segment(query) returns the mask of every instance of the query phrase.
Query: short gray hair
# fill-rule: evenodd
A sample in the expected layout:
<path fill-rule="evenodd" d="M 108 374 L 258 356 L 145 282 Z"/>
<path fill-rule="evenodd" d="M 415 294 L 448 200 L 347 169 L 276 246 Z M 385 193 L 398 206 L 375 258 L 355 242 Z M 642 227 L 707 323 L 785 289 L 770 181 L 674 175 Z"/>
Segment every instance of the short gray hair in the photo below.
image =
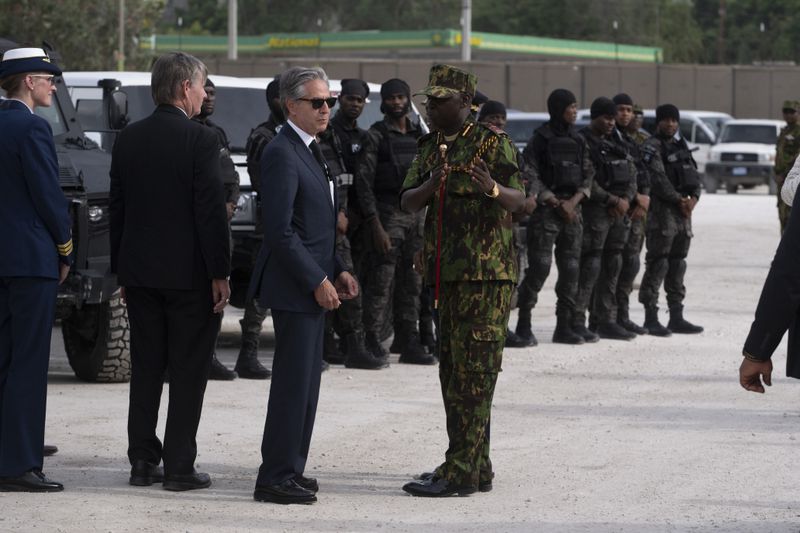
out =
<path fill-rule="evenodd" d="M 281 106 L 287 119 L 289 114 L 286 104 L 286 100 L 296 100 L 305 96 L 305 83 L 318 79 L 323 81 L 328 85 L 328 78 L 324 70 L 319 67 L 292 67 L 280 74 L 280 82 L 279 89 Z"/>
<path fill-rule="evenodd" d="M 180 97 L 181 86 L 184 80 L 189 80 L 191 84 L 198 82 L 202 83 L 208 72 L 204 63 L 192 55 L 181 52 L 169 52 L 159 57 L 153 65 L 151 76 L 151 92 L 153 100 L 156 105 L 171 104 Z"/>

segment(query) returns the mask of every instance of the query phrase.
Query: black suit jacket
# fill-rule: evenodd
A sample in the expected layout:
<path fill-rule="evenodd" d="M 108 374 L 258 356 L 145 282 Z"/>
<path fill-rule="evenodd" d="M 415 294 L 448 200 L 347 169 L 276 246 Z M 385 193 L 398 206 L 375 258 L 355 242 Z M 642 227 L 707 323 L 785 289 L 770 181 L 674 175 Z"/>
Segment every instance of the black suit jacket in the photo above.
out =
<path fill-rule="evenodd" d="M 332 283 L 344 268 L 335 253 L 336 231 L 336 206 L 331 197 L 330 186 L 323 170 L 296 132 L 287 123 L 264 150 L 261 160 L 260 188 L 264 237 L 257 262 L 251 280 L 250 297 L 257 295 L 263 306 L 279 310 L 310 313 L 323 311 L 314 298 L 314 290 L 327 276 Z"/>
<path fill-rule="evenodd" d="M 230 274 L 230 243 L 223 189 L 220 173 L 217 139 L 213 131 L 189 119 L 181 109 L 168 105 L 160 105 L 149 117 L 128 126 L 120 133 L 114 147 L 111 168 L 110 213 L 111 267 L 121 286 L 187 290 L 208 287 L 209 279 L 224 279 Z"/>
<path fill-rule="evenodd" d="M 743 349 L 755 358 L 766 360 L 770 358 L 788 329 L 789 334 L 786 372 L 787 376 L 800 379 L 800 317 L 800 210 L 799 195 L 796 195 L 789 222 L 782 237 L 763 287 L 752 325 Z"/>

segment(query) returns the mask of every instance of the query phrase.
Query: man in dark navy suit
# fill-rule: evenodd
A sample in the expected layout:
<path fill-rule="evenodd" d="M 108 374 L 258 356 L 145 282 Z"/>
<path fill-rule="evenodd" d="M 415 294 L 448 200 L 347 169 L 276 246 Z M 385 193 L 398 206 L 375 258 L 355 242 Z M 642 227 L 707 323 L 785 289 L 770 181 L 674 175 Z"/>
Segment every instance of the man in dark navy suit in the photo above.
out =
<path fill-rule="evenodd" d="M 110 215 L 111 269 L 115 272 L 127 303 L 131 332 L 132 367 L 128 424 L 128 456 L 132 466 L 129 483 L 140 487 L 163 481 L 163 489 L 177 491 L 206 488 L 212 483 L 208 474 L 195 472 L 194 463 L 197 452 L 196 436 L 219 323 L 229 296 L 230 249 L 227 218 L 220 169 L 217 136 L 208 128 L 189 119 L 199 113 L 205 94 L 206 66 L 194 57 L 177 51 L 159 57 L 152 68 L 151 91 L 157 107 L 152 115 L 123 129 L 115 144 L 111 163 Z M 155 434 L 165 369 L 170 374 L 169 403 L 163 445 Z M 163 458 L 164 468 L 158 466 Z"/>
<path fill-rule="evenodd" d="M 48 367 L 52 324 L 54 319 L 57 287 L 68 275 L 72 254 L 71 225 L 67 202 L 58 183 L 58 163 L 51 129 L 47 121 L 32 112 L 38 106 L 50 106 L 55 86 L 52 79 L 62 73 L 41 48 L 20 48 L 6 51 L 0 64 L 0 85 L 9 98 L 0 102 L 0 242 L 0 316 L 0 491 L 54 492 L 64 490 L 62 485 L 45 477 L 42 472 Z"/>
<path fill-rule="evenodd" d="M 288 122 L 264 151 L 261 161 L 261 190 L 264 237 L 251 284 L 251 296 L 257 293 L 261 306 L 271 308 L 276 338 L 272 380 L 262 447 L 262 461 L 254 494 L 254 500 L 278 503 L 311 503 L 316 501 L 317 481 L 303 476 L 310 444 L 319 392 L 322 361 L 325 311 L 339 308 L 340 300 L 354 297 L 359 291 L 353 275 L 344 270 L 335 250 L 337 212 L 334 184 L 315 136 L 325 131 L 335 99 L 330 96 L 327 78 L 322 69 L 293 67 L 282 74 L 280 80 L 280 99 Z"/>

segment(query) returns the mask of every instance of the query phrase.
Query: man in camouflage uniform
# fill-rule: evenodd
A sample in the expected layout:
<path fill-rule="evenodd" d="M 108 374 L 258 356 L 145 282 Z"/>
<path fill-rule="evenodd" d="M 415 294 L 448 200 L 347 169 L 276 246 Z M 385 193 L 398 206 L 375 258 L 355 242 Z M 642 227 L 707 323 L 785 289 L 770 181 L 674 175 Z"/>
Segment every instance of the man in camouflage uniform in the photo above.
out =
<path fill-rule="evenodd" d="M 528 248 L 528 267 L 519 289 L 519 315 L 515 333 L 535 345 L 536 341 L 531 328 L 531 313 L 538 300 L 538 294 L 550 272 L 554 247 L 558 274 L 555 290 L 558 297 L 556 307 L 557 324 L 553 336 L 553 343 L 582 344 L 585 338 L 572 330 L 572 321 L 575 310 L 575 300 L 577 293 L 583 228 L 580 203 L 590 196 L 594 171 L 584 139 L 573 130 L 577 115 L 577 103 L 573 93 L 565 89 L 556 89 L 548 97 L 547 103 L 550 120 L 535 131 L 523 153 L 526 165 L 524 177 L 532 184 L 531 192 L 538 197 L 539 208 L 531 215 L 527 230 Z"/>
<path fill-rule="evenodd" d="M 622 264 L 622 251 L 627 240 L 630 223 L 627 214 L 636 193 L 636 168 L 627 146 L 614 134 L 616 113 L 616 105 L 610 98 L 598 97 L 591 104 L 591 124 L 580 131 L 586 142 L 595 171 L 591 196 L 583 206 L 583 237 L 581 251 L 581 267 L 575 311 L 571 329 L 582 336 L 586 342 L 593 342 L 601 338 L 621 340 L 630 340 L 636 336 L 617 324 L 616 287 Z M 585 313 L 594 299 L 593 317 L 597 327 L 597 334 L 586 328 Z"/>
<path fill-rule="evenodd" d="M 783 116 L 787 124 L 781 131 L 777 140 L 775 166 L 774 170 L 777 186 L 778 210 L 781 234 L 783 234 L 791 212 L 791 206 L 781 201 L 781 189 L 789 171 L 792 167 L 800 151 L 800 126 L 798 122 L 800 107 L 800 102 L 793 100 L 786 100 L 783 104 Z"/>
<path fill-rule="evenodd" d="M 353 186 L 358 157 L 366 136 L 366 131 L 358 127 L 357 122 L 369 94 L 369 88 L 365 81 L 357 79 L 342 79 L 338 98 L 339 108 L 330 122 L 326 131 L 319 135 L 319 146 L 337 185 L 338 206 L 336 250 L 347 271 L 361 273 L 361 268 L 356 269 L 348 235 L 350 218 L 348 216 L 349 200 Z M 347 368 L 378 369 L 388 366 L 388 361 L 373 356 L 365 347 L 362 319 L 362 303 L 360 294 L 353 298 L 342 301 L 338 309 L 327 312 L 323 354 L 324 359 L 331 364 L 345 364 Z M 334 328 L 342 340 L 343 354 L 339 349 L 334 338 Z"/>
<path fill-rule="evenodd" d="M 223 129 L 209 119 L 215 110 L 216 94 L 215 84 L 207 77 L 204 87 L 206 94 L 201 107 L 200 113 L 192 120 L 212 129 L 217 137 L 222 180 L 224 185 L 226 208 L 229 224 L 234 214 L 239 196 L 239 178 L 230 154 L 229 142 Z M 212 356 L 212 361 L 209 380 L 232 380 L 236 379 L 236 373 L 225 367 L 218 359 L 215 352 Z"/>
<path fill-rule="evenodd" d="M 264 148 L 275 137 L 285 121 L 279 98 L 279 83 L 280 77 L 276 76 L 266 87 L 266 98 L 270 113 L 268 120 L 258 125 L 250 134 L 246 144 L 247 166 L 252 188 L 258 195 L 260 183 L 260 161 Z M 240 378 L 255 379 L 268 379 L 271 375 L 271 371 L 262 365 L 257 357 L 262 326 L 267 314 L 267 309 L 262 309 L 255 298 L 246 302 L 243 317 L 240 321 L 242 333 L 240 350 L 235 369 Z M 253 266 L 255 263 L 263 233 L 262 229 L 261 202 L 257 195 L 256 224 L 253 247 Z"/>
<path fill-rule="evenodd" d="M 674 138 L 679 126 L 679 110 L 673 104 L 663 104 L 656 109 L 656 133 L 642 145 L 643 158 L 650 175 L 652 200 L 646 231 L 646 266 L 639 293 L 639 300 L 645 307 L 645 327 L 650 335 L 668 336 L 672 333 L 700 333 L 704 329 L 683 319 L 683 302 L 686 292 L 684 281 L 686 262 L 692 236 L 691 216 L 700 195 L 700 180 L 696 165 L 684 138 Z M 659 290 L 663 282 L 666 293 L 670 316 L 669 324 L 665 328 L 658 320 L 658 305 Z"/>
<path fill-rule="evenodd" d="M 421 247 L 421 229 L 423 218 L 421 213 L 406 213 L 400 209 L 399 196 L 406 173 L 416 152 L 417 141 L 422 134 L 420 127 L 409 119 L 410 101 L 410 90 L 406 82 L 398 79 L 390 79 L 381 86 L 383 119 L 370 126 L 356 174 L 357 197 L 366 223 L 370 228 L 368 242 L 368 275 L 365 281 L 363 303 L 363 321 L 366 334 L 366 345 L 376 358 L 383 359 L 387 354 L 380 344 L 381 330 L 394 312 L 395 337 L 401 363 L 422 364 L 435 364 L 435 358 L 421 345 L 418 328 L 421 285 L 421 278 L 413 266 L 414 256 Z"/>
<path fill-rule="evenodd" d="M 647 168 L 642 159 L 641 145 L 651 136 L 637 126 L 635 107 L 627 94 L 621 93 L 613 98 L 617 107 L 616 126 L 616 134 L 628 146 L 637 169 L 637 192 L 628 214 L 631 222 L 628 238 L 622 253 L 622 269 L 618 279 L 616 295 L 617 313 L 617 323 L 627 330 L 638 335 L 647 334 L 647 330 L 639 326 L 630 319 L 629 310 L 629 296 L 633 289 L 633 283 L 640 269 L 640 256 L 644 244 L 646 215 L 650 205 L 650 182 Z"/>
<path fill-rule="evenodd" d="M 404 486 L 403 490 L 417 496 L 437 497 L 491 490 L 493 473 L 489 453 L 489 425 L 493 392 L 501 366 L 503 347 L 512 291 L 517 275 L 514 253 L 511 214 L 524 206 L 524 194 L 518 171 L 514 146 L 506 135 L 475 122 L 470 115 L 470 102 L 474 94 L 476 82 L 474 75 L 448 65 L 435 65 L 431 68 L 429 85 L 422 93 L 428 97 L 426 109 L 433 131 L 420 140 L 418 152 L 403 184 L 402 205 L 405 211 L 417 212 L 427 207 L 424 238 L 425 282 L 433 287 L 439 330 L 440 381 L 446 414 L 449 443 L 444 464 Z"/>

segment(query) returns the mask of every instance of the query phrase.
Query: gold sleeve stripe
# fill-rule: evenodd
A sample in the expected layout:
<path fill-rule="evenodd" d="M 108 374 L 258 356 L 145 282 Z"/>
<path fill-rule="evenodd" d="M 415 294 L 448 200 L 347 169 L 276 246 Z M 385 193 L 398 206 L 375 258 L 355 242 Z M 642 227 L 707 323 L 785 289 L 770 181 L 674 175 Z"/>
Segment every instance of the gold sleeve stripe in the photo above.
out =
<path fill-rule="evenodd" d="M 73 244 L 71 238 L 67 243 L 59 245 L 57 245 L 57 248 L 60 255 L 66 256 L 73 252 Z"/>

